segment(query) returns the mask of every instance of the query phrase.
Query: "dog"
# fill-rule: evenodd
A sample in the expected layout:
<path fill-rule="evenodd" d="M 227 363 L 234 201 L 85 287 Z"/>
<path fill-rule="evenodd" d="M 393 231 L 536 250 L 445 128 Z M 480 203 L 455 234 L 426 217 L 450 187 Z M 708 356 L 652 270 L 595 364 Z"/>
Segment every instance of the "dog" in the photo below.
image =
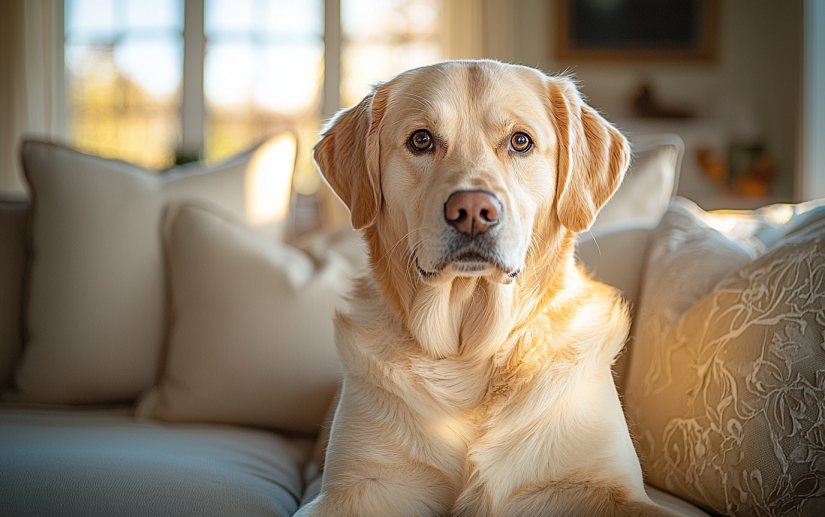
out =
<path fill-rule="evenodd" d="M 357 105 L 341 112 L 327 125 L 313 154 L 325 181 L 349 208 L 353 227 L 362 230 L 369 252 L 370 272 L 355 282 L 346 312 L 335 314 L 335 340 L 345 375 L 330 433 L 320 495 L 297 512 L 300 517 L 329 516 L 375 517 L 398 516 L 509 517 L 623 515 L 673 515 L 650 501 L 644 490 L 642 473 L 611 373 L 611 365 L 628 339 L 629 314 L 619 291 L 590 279 L 574 262 L 576 234 L 589 229 L 600 209 L 621 183 L 631 155 L 626 138 L 585 103 L 569 78 L 548 76 L 535 69 L 491 61 L 448 61 L 408 71 L 378 85 Z"/>

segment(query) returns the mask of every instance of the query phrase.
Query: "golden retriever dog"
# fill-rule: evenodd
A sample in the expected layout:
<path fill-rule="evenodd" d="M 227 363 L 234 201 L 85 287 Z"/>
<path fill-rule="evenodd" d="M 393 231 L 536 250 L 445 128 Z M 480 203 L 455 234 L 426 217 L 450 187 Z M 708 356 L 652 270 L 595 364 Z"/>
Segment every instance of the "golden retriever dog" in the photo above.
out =
<path fill-rule="evenodd" d="M 335 315 L 336 343 L 345 378 L 331 429 L 320 495 L 295 515 L 371 517 L 407 516 L 518 517 L 582 515 L 668 515 L 667 511 L 653 504 L 644 491 L 642 474 L 611 373 L 611 365 L 628 338 L 628 311 L 617 290 L 589 279 L 574 262 L 576 234 L 589 229 L 601 207 L 619 186 L 630 159 L 627 139 L 584 102 L 570 79 L 546 76 L 535 69 L 489 61 L 452 61 L 407 71 L 378 86 L 357 105 L 336 115 L 315 148 L 315 159 L 326 181 L 350 210 L 353 227 L 362 230 L 369 249 L 370 273 L 356 281 L 347 312 Z"/>

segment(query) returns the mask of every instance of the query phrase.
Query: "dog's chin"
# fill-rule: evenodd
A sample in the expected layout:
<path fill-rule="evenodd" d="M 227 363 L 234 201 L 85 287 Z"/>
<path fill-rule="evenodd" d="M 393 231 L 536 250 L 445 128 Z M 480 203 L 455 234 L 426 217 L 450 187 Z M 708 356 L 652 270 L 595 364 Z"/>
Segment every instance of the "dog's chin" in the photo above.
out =
<path fill-rule="evenodd" d="M 445 265 L 445 269 L 450 268 L 457 276 L 482 276 L 494 270 L 503 269 L 489 258 L 477 252 L 470 251 L 463 253 L 451 258 Z"/>
<path fill-rule="evenodd" d="M 484 261 L 471 261 L 463 260 L 454 262 L 449 265 L 456 274 L 460 276 L 478 276 L 486 273 L 495 268 L 491 263 Z"/>
<path fill-rule="evenodd" d="M 446 281 L 450 281 L 456 277 L 485 277 L 494 282 L 505 284 L 513 282 L 520 272 L 521 268 L 509 268 L 498 262 L 475 252 L 468 252 L 454 257 L 431 269 L 422 266 L 416 255 L 415 262 L 416 269 L 423 280 L 429 283 L 440 283 Z"/>

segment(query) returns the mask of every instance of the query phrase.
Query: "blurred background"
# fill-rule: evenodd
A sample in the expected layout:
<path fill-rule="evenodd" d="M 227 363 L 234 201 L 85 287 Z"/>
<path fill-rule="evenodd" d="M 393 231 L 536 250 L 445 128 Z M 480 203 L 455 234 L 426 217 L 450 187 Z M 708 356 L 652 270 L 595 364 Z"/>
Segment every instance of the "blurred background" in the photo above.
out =
<path fill-rule="evenodd" d="M 294 197 L 311 207 L 324 187 L 309 156 L 319 129 L 339 109 L 356 103 L 373 84 L 412 67 L 455 58 L 490 58 L 575 75 L 590 103 L 630 135 L 669 132 L 680 134 L 686 147 L 680 192 L 706 208 L 749 208 L 775 202 L 825 196 L 821 145 L 825 61 L 823 3 L 811 0 L 429 0 L 0 0 L 0 192 L 25 191 L 16 158 L 17 139 L 24 132 L 45 134 L 90 153 L 132 161 L 157 171 L 195 160 L 217 162 L 261 142 L 284 127 L 296 128 L 300 136 L 299 158 L 293 182 Z"/>

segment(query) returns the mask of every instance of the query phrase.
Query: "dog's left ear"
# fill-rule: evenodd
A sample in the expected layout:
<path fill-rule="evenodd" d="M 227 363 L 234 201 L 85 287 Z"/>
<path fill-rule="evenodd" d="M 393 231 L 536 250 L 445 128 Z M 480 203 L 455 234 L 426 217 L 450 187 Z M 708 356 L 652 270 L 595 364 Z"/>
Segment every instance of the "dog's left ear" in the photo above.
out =
<path fill-rule="evenodd" d="M 377 216 L 383 201 L 380 182 L 380 151 L 379 140 L 380 126 L 388 100 L 388 91 L 380 85 L 358 104 L 337 114 L 324 131 L 320 140 L 314 148 L 314 158 L 321 173 L 333 190 L 350 210 L 352 226 L 356 229 L 360 229 L 371 225 Z"/>
<path fill-rule="evenodd" d="M 562 225 L 575 232 L 583 232 L 591 227 L 599 211 L 620 185 L 630 160 L 630 149 L 626 138 L 616 129 L 583 101 L 574 84 L 569 80 L 561 78 L 552 78 L 547 81 L 550 115 L 555 124 L 558 141 L 558 170 L 556 192 L 556 210 Z"/>

